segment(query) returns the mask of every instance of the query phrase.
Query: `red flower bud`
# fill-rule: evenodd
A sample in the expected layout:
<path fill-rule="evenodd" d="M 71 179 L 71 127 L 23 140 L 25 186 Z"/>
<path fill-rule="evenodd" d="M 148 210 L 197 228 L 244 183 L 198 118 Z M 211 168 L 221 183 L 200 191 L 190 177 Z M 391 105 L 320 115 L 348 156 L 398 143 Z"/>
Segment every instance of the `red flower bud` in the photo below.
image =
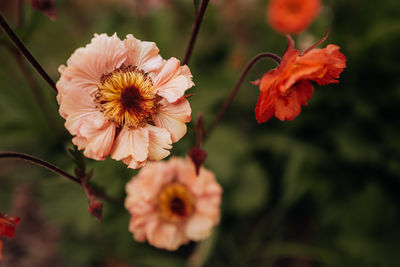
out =
<path fill-rule="evenodd" d="M 57 12 L 56 12 L 54 0 L 31 0 L 30 3 L 33 8 L 38 10 L 45 14 L 47 16 L 52 20 L 55 20 L 57 17 Z"/>
<path fill-rule="evenodd" d="M 196 170 L 196 175 L 199 175 L 199 172 L 202 165 L 205 161 L 207 157 L 207 153 L 203 149 L 194 147 L 194 148 L 191 149 L 188 154 L 195 166 Z"/>
<path fill-rule="evenodd" d="M 92 201 L 94 202 L 91 202 L 88 209 L 90 214 L 95 217 L 101 222 L 102 220 L 102 207 L 103 207 L 102 203 L 97 201 Z"/>

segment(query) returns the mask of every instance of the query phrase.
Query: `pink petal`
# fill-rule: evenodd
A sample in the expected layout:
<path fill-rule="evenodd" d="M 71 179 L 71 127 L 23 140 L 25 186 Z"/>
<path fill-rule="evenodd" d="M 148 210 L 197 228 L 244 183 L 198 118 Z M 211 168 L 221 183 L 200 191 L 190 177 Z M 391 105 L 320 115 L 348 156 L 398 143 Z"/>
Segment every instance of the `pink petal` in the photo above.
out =
<path fill-rule="evenodd" d="M 118 38 L 116 34 L 110 37 L 105 34 L 96 35 L 96 33 L 90 44 L 83 48 L 78 48 L 67 61 L 67 68 L 63 70 L 62 75 L 66 75 L 78 87 L 98 84 L 103 74 L 109 73 L 120 67 L 126 61 L 126 49 L 122 41 Z"/>
<path fill-rule="evenodd" d="M 114 143 L 113 149 L 111 153 L 111 157 L 116 160 L 123 160 L 123 162 L 129 165 L 128 168 L 137 168 L 141 166 L 146 160 L 148 155 L 149 137 L 148 129 L 146 128 L 129 129 L 128 127 L 124 126 Z"/>
<path fill-rule="evenodd" d="M 192 81 L 192 76 L 189 69 L 186 65 L 184 66 L 180 66 L 180 61 L 175 58 L 171 58 L 165 62 L 159 71 L 159 72 L 153 79 L 154 84 L 157 88 L 158 94 L 168 100 L 168 102 L 172 103 L 176 101 L 184 95 L 185 91 L 193 86 L 194 84 Z"/>
<path fill-rule="evenodd" d="M 146 73 L 156 71 L 162 64 L 162 59 L 159 54 L 159 50 L 154 42 L 141 41 L 135 38 L 132 34 L 128 34 L 124 40 L 124 44 L 127 49 L 127 55 L 126 53 L 127 59 L 126 64 L 128 65 L 137 66 L 137 68 L 142 70 L 146 72 Z"/>
<path fill-rule="evenodd" d="M 219 220 L 220 216 L 220 211 L 219 207 L 221 202 L 221 195 L 215 195 L 213 196 L 208 196 L 200 198 L 196 201 L 195 205 L 196 213 L 200 214 L 201 215 L 206 216 L 213 220 L 216 224 Z"/>
<path fill-rule="evenodd" d="M 98 160 L 104 160 L 110 153 L 113 143 L 115 135 L 115 125 L 109 121 L 102 129 L 96 129 L 89 135 L 82 137 L 76 137 L 72 139 L 73 143 L 78 146 L 78 149 L 82 149 L 85 148 L 84 153 L 86 157 Z"/>
<path fill-rule="evenodd" d="M 185 232 L 187 237 L 192 240 L 197 241 L 204 239 L 210 235 L 212 227 L 214 226 L 214 224 L 213 220 L 208 217 L 199 215 L 195 214 L 197 215 L 192 216 L 187 223 L 186 226 Z"/>
<path fill-rule="evenodd" d="M 144 218 L 142 216 L 142 222 L 139 221 L 137 217 L 135 218 L 132 216 L 130 220 L 129 227 L 129 231 L 133 233 L 134 231 L 134 238 L 139 242 L 144 242 L 146 239 L 146 235 L 145 230 L 143 226 L 145 222 Z"/>
<path fill-rule="evenodd" d="M 160 101 L 161 106 L 158 111 L 153 117 L 154 122 L 156 126 L 166 129 L 171 135 L 172 142 L 176 142 L 184 136 L 187 130 L 185 123 L 189 122 L 191 119 L 191 109 L 189 103 L 186 99 L 184 99 L 176 104 L 171 104 L 164 100 Z"/>
<path fill-rule="evenodd" d="M 160 160 L 168 156 L 170 153 L 169 149 L 173 148 L 171 147 L 172 142 L 170 133 L 166 130 L 167 129 L 157 127 L 150 125 L 145 126 L 148 128 L 149 134 L 149 159 L 152 160 Z"/>
<path fill-rule="evenodd" d="M 172 179 L 174 174 L 170 174 L 166 171 L 166 167 L 167 163 L 159 161 L 160 162 L 149 162 L 146 164 L 146 168 L 142 168 L 139 172 L 136 179 L 131 180 L 126 186 L 126 191 L 128 195 L 137 195 L 138 198 L 142 198 L 142 201 L 147 201 L 154 197 L 162 187 Z"/>
<path fill-rule="evenodd" d="M 166 249 L 172 251 L 178 249 L 178 247 L 184 243 L 188 242 L 188 241 L 179 230 L 177 225 L 168 223 L 160 223 L 154 231 L 154 234 L 150 237 L 148 239 L 150 244 L 154 245 L 156 247 Z"/>

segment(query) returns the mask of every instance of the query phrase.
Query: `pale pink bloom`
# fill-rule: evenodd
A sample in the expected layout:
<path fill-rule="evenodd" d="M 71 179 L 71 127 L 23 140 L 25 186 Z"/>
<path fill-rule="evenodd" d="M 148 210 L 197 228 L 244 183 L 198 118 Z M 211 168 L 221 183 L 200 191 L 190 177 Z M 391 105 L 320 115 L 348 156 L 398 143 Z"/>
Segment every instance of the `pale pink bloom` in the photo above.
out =
<path fill-rule="evenodd" d="M 121 160 L 131 168 L 137 168 L 143 166 L 147 160 L 159 160 L 169 155 L 172 143 L 176 142 L 186 134 L 186 123 L 191 120 L 191 109 L 189 103 L 184 96 L 185 91 L 194 85 L 190 71 L 186 65 L 181 66 L 179 60 L 175 58 L 163 60 L 155 43 L 137 40 L 131 33 L 123 40 L 119 39 L 116 34 L 110 37 L 105 34 L 95 35 L 90 44 L 76 50 L 67 61 L 67 66 L 62 65 L 58 68 L 61 75 L 57 84 L 58 94 L 57 99 L 60 106 L 60 114 L 66 120 L 65 126 L 74 137 L 72 141 L 80 149 L 84 149 L 84 156 L 98 160 L 103 160 L 109 155 L 116 160 Z"/>
<path fill-rule="evenodd" d="M 204 239 L 210 234 L 213 227 L 219 223 L 220 217 L 220 206 L 222 190 L 221 186 L 217 183 L 214 175 L 211 171 L 201 168 L 197 177 L 195 167 L 191 160 L 172 157 L 169 161 L 151 162 L 141 169 L 138 175 L 131 180 L 126 186 L 127 197 L 124 205 L 131 215 L 129 231 L 133 233 L 136 240 L 142 242 L 147 241 L 155 247 L 170 250 L 175 250 L 180 246 L 192 240 L 197 241 Z"/>

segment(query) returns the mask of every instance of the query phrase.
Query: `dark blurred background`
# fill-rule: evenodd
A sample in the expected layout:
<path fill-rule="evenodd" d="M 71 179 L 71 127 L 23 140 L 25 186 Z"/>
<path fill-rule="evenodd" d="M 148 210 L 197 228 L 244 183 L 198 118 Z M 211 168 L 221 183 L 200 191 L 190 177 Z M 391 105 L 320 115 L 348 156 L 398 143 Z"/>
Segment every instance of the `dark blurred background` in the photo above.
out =
<path fill-rule="evenodd" d="M 102 224 L 89 215 L 87 199 L 81 187 L 36 166 L 14 160 L 0 160 L 0 211 L 23 219 L 13 239 L 4 239 L 4 266 L 27 267 L 45 266 L 58 267 L 201 266 L 242 266 L 301 267 L 328 266 L 397 267 L 400 248 L 400 127 L 398 121 L 400 110 L 400 2 L 395 0 L 367 1 L 359 0 L 324 0 L 322 12 L 306 32 L 294 37 L 297 47 L 302 49 L 319 40 L 329 27 L 331 33 L 324 45 L 337 43 L 348 60 L 339 84 L 322 87 L 316 85 L 314 95 L 299 117 L 289 123 L 274 119 L 260 125 L 255 121 L 254 111 L 259 89 L 248 82 L 257 79 L 276 65 L 264 60 L 253 69 L 223 121 L 204 146 L 209 156 L 205 165 L 216 174 L 224 189 L 221 222 L 209 239 L 181 247 L 177 252 L 162 251 L 134 241 L 128 230 L 129 213 L 121 206 L 105 202 Z M 75 49 L 89 43 L 94 33 L 117 33 L 121 39 L 130 32 L 140 39 L 156 42 L 162 56 L 182 58 L 191 31 L 194 9 L 191 0 L 56 0 L 57 18 L 53 21 L 24 2 L 22 22 L 17 15 L 16 1 L 0 0 L 0 10 L 33 54 L 56 82 L 59 76 L 57 68 L 66 61 Z M 194 121 L 201 111 L 207 124 L 211 123 L 221 105 L 235 84 L 245 63 L 259 52 L 268 51 L 281 55 L 286 47 L 286 39 L 272 30 L 265 20 L 267 0 L 215 0 L 210 3 L 189 65 L 194 76 L 195 87 L 188 92 L 196 94 L 190 100 L 193 112 L 187 135 L 171 150 L 173 155 L 184 156 L 194 143 Z M 63 126 L 63 120 L 59 115 L 54 93 L 26 61 L 9 48 L 7 35 L 0 33 L 0 150 L 25 152 L 45 159 L 71 172 L 74 166 L 66 151 L 71 145 L 71 137 Z M 125 183 L 136 173 L 121 163 L 108 159 L 104 162 L 88 161 L 89 167 L 94 170 L 93 180 L 116 198 L 123 199 Z"/>

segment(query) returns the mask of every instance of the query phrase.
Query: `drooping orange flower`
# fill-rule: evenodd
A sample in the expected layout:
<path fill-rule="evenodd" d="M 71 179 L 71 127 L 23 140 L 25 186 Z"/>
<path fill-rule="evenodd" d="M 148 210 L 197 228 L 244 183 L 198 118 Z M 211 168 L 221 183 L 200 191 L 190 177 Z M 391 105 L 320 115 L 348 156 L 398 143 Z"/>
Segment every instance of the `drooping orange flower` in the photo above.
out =
<path fill-rule="evenodd" d="M 267 17 L 268 21 L 272 28 L 281 33 L 285 33 L 294 34 L 299 33 L 305 30 L 311 23 L 318 14 L 321 8 L 321 4 L 320 0 L 270 0 L 267 11 Z"/>
<path fill-rule="evenodd" d="M 322 49 L 314 48 L 327 38 L 327 34 L 321 41 L 302 52 L 298 50 L 294 49 L 294 42 L 288 34 L 288 46 L 278 67 L 266 73 L 258 83 L 261 91 L 255 110 L 257 122 L 260 123 L 265 122 L 272 117 L 276 117 L 282 121 L 287 120 L 291 120 L 300 114 L 301 106 L 307 105 L 307 102 L 312 96 L 314 89 L 311 81 L 317 82 L 320 86 L 332 83 L 337 83 L 340 74 L 346 66 L 346 57 L 339 51 L 339 47 L 331 44 Z"/>
<path fill-rule="evenodd" d="M 19 218 L 9 218 L 8 215 L 7 215 L 0 213 L 0 262 L 2 258 L 2 242 L 1 237 L 4 236 L 11 238 L 14 236 L 15 231 L 15 227 L 19 224 L 20 220 Z"/>

